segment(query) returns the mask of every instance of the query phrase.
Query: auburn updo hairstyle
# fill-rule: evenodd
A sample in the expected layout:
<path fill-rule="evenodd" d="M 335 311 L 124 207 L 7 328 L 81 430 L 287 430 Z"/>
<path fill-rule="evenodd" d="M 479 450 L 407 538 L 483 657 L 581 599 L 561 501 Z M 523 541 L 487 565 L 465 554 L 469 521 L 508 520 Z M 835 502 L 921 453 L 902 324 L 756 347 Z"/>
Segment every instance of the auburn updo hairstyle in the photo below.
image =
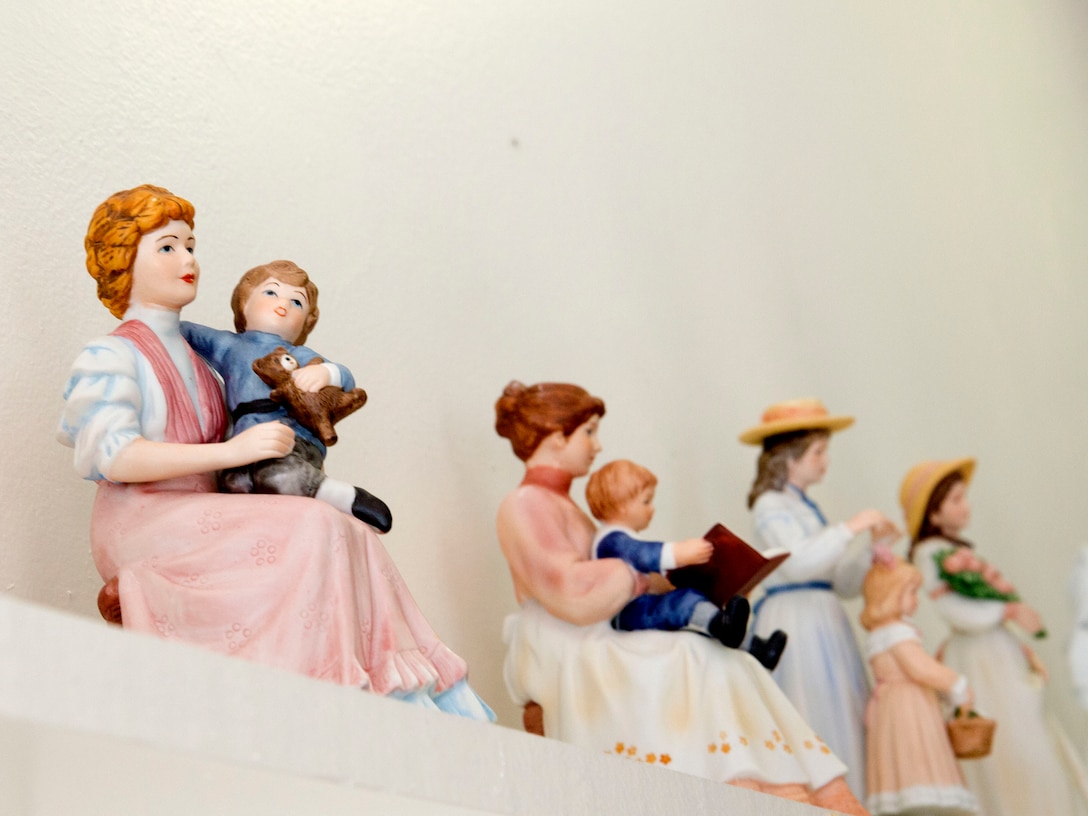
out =
<path fill-rule="evenodd" d="M 509 383 L 496 403 L 496 431 L 499 436 L 509 439 L 516 456 L 523 461 L 528 460 L 546 437 L 558 430 L 568 437 L 580 426 L 594 416 L 604 417 L 605 411 L 604 402 L 577 385 L 558 383 L 539 383 L 529 387 L 516 380 Z"/>

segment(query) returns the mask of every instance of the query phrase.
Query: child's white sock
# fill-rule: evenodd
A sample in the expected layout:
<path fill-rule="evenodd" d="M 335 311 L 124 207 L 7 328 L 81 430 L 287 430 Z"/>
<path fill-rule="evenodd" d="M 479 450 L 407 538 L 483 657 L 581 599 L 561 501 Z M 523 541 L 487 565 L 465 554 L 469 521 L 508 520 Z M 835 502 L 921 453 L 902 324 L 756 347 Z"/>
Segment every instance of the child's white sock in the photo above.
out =
<path fill-rule="evenodd" d="M 709 626 L 710 622 L 718 612 L 719 608 L 711 602 L 707 601 L 701 601 L 696 606 L 688 623 L 684 628 L 685 630 L 694 631 L 709 635 Z"/>
<path fill-rule="evenodd" d="M 353 503 L 355 498 L 355 487 L 348 483 L 330 478 L 326 478 L 320 485 L 314 497 L 325 502 L 344 513 L 351 515 Z"/>

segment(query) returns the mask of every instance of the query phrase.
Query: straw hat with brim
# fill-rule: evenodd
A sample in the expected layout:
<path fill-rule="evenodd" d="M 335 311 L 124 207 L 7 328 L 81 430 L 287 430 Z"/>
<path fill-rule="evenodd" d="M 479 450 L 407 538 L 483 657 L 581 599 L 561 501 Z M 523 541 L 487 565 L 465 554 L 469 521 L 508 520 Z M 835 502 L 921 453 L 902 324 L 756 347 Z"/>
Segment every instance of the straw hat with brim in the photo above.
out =
<path fill-rule="evenodd" d="M 744 444 L 759 445 L 768 437 L 793 431 L 804 430 L 824 430 L 832 432 L 847 428 L 855 422 L 854 418 L 847 416 L 830 416 L 828 411 L 820 400 L 813 398 L 803 398 L 777 403 L 767 408 L 763 413 L 760 424 L 749 429 L 740 434 L 739 439 Z"/>
<path fill-rule="evenodd" d="M 942 479 L 955 472 L 959 472 L 966 483 L 970 482 L 976 463 L 974 458 L 967 457 L 951 460 L 929 460 L 913 466 L 903 480 L 900 490 L 900 501 L 906 520 L 907 530 L 912 540 L 916 537 L 922 525 L 926 507 L 933 492 Z"/>

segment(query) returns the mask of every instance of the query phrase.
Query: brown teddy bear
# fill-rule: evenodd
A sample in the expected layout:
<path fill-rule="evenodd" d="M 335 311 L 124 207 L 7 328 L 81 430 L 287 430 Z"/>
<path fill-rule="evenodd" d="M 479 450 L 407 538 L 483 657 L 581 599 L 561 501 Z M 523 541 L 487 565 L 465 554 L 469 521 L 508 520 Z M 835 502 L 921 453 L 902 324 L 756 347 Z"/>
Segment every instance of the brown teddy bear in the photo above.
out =
<path fill-rule="evenodd" d="M 359 387 L 349 391 L 333 386 L 327 386 L 316 392 L 304 392 L 294 384 L 291 372 L 299 368 L 297 360 L 282 346 L 278 346 L 270 353 L 253 362 L 253 371 L 272 388 L 269 398 L 283 405 L 292 417 L 309 430 L 327 446 L 335 444 L 338 438 L 333 426 L 336 422 L 365 405 L 367 398 L 365 390 Z M 318 365 L 324 362 L 322 358 L 316 357 L 306 365 Z"/>

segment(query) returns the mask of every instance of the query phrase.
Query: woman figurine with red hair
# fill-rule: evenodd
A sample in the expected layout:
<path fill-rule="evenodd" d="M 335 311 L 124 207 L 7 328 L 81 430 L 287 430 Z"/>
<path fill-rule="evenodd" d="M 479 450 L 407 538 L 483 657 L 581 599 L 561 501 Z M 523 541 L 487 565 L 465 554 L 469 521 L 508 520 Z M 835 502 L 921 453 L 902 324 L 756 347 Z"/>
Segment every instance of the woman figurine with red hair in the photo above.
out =
<path fill-rule="evenodd" d="M 549 736 L 596 751 L 607 751 L 688 773 L 852 814 L 867 813 L 845 784 L 845 767 L 812 731 L 755 658 L 695 632 L 615 631 L 609 622 L 629 601 L 645 592 L 647 579 L 618 557 L 590 559 L 595 525 L 568 495 L 573 481 L 586 475 L 601 447 L 597 434 L 605 403 L 578 386 L 554 382 L 527 386 L 515 381 L 508 385 L 496 404 L 496 431 L 511 442 L 515 455 L 526 464 L 523 479 L 498 508 L 498 540 L 510 569 L 520 610 L 507 619 L 505 676 L 512 695 L 521 705 L 533 700 L 543 707 L 544 731 Z"/>
<path fill-rule="evenodd" d="M 284 456 L 292 449 L 294 432 L 283 423 L 259 423 L 223 442 L 226 416 L 219 384 L 180 335 L 180 311 L 195 298 L 201 271 L 195 257 L 193 205 L 162 188 L 146 185 L 112 195 L 95 210 L 85 241 L 87 269 L 98 284 L 99 298 L 122 323 L 112 334 L 88 344 L 72 366 L 58 439 L 74 449 L 76 472 L 98 484 L 92 515 L 91 550 L 101 577 L 118 588 L 123 627 L 479 719 L 494 717 L 466 683 L 466 663 L 437 639 L 371 527 L 321 501 L 299 496 L 222 494 L 215 491 L 215 471 Z"/>

